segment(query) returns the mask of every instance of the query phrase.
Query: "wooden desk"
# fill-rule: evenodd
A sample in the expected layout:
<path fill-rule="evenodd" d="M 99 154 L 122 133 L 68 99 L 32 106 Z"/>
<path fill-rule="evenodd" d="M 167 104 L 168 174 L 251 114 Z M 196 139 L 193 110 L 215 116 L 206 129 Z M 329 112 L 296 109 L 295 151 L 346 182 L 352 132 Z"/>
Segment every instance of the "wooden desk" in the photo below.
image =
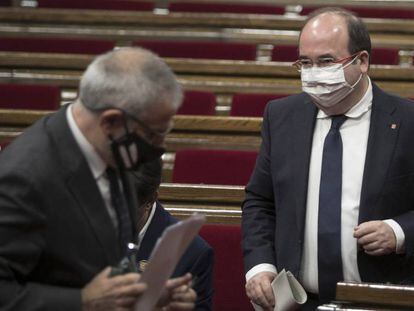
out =
<path fill-rule="evenodd" d="M 184 184 L 164 183 L 160 185 L 159 194 L 159 200 L 166 208 L 170 212 L 175 216 L 179 218 L 184 218 L 195 212 L 204 213 L 207 217 L 207 221 L 211 223 L 240 224 L 241 218 L 241 204 L 244 198 L 244 187 L 240 186 L 201 185 L 195 184 Z"/>
<path fill-rule="evenodd" d="M 132 40 L 143 39 L 170 39 L 217 40 L 226 41 L 249 42 L 260 44 L 297 44 L 299 31 L 306 17 L 298 16 L 244 14 L 212 13 L 170 13 L 166 15 L 142 12 L 91 10 L 40 9 L 26 8 L 0 8 L 0 35 L 4 36 L 77 37 L 98 38 L 116 41 L 122 45 Z M 371 34 L 373 46 L 394 47 L 400 49 L 414 50 L 414 21 L 409 20 L 385 19 L 364 19 Z"/>
<path fill-rule="evenodd" d="M 178 115 L 174 117 L 174 128 L 166 137 L 167 150 L 173 153 L 178 150 L 183 149 L 216 149 L 239 150 L 258 150 L 261 142 L 260 131 L 262 120 L 260 118 L 201 116 L 182 116 Z M 10 141 L 17 136 L 27 127 L 43 116 L 52 111 L 17 110 L 0 109 L 0 142 Z"/>

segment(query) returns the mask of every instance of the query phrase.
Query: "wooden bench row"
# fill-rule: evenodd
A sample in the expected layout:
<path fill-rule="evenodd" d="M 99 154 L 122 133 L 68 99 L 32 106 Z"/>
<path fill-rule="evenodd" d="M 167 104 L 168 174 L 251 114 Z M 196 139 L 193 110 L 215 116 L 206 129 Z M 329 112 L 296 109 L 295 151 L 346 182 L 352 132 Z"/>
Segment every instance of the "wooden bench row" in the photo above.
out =
<path fill-rule="evenodd" d="M 137 12 L 89 10 L 38 9 L 22 8 L 0 8 L 0 35 L 4 36 L 75 37 L 98 38 L 117 41 L 120 45 L 128 44 L 131 40 L 144 39 L 172 39 L 215 40 L 245 42 L 250 42 L 260 44 L 297 44 L 299 31 L 306 17 L 296 16 L 241 14 L 213 13 L 182 13 L 156 14 L 149 12 Z M 410 20 L 372 19 L 365 19 L 372 36 L 373 45 L 377 47 L 392 47 L 404 50 L 414 50 L 414 21 Z"/>
<path fill-rule="evenodd" d="M 296 69 L 291 63 L 283 62 L 249 61 L 225 60 L 192 59 L 182 58 L 164 58 L 165 61 L 173 70 L 177 74 L 215 75 L 237 77 L 235 76 L 250 77 L 275 77 L 299 79 L 300 76 Z M 0 52 L 0 69 L 61 70 L 70 70 L 76 72 L 85 70 L 88 64 L 93 60 L 94 56 L 89 55 L 54 53 L 3 52 Z M 414 82 L 414 71 L 412 67 L 405 66 L 385 65 L 370 65 L 370 75 L 373 79 L 383 81 L 409 81 Z"/>
<path fill-rule="evenodd" d="M 221 75 L 218 73 L 207 74 L 198 72 L 178 72 L 178 79 L 184 89 L 193 90 L 202 90 L 211 91 L 217 94 L 252 93 L 271 93 L 290 94 L 297 93 L 301 91 L 300 79 L 298 79 L 292 69 L 288 69 L 283 77 L 273 76 L 235 76 Z M 26 83 L 55 85 L 73 92 L 77 89 L 82 71 L 66 70 L 4 68 L 0 62 L 0 83 Z M 413 70 L 403 68 L 395 69 L 394 74 L 390 68 L 388 79 L 384 76 L 384 80 L 379 80 L 375 77 L 384 69 L 372 70 L 373 81 L 385 90 L 399 95 L 403 97 L 414 97 L 414 83 L 412 80 Z M 403 80 L 396 81 L 392 78 L 398 78 L 397 72 L 400 72 Z M 206 63 L 206 71 L 215 69 L 209 69 Z M 289 78 L 289 70 L 293 76 Z M 237 70 L 235 65 L 232 70 Z M 263 66 L 259 63 L 258 67 Z"/>
<path fill-rule="evenodd" d="M 241 216 L 241 205 L 244 198 L 244 187 L 240 186 L 201 185 L 195 184 L 186 184 L 162 183 L 159 190 L 159 200 L 173 215 L 179 218 L 184 218 L 195 212 L 202 213 L 207 216 L 207 221 L 211 223 L 240 224 Z"/>
<path fill-rule="evenodd" d="M 167 152 L 164 157 L 163 181 L 170 181 L 173 168 L 176 151 L 186 149 L 214 149 L 235 150 L 258 151 L 261 142 L 260 131 L 262 119 L 260 118 L 228 117 L 188 116 L 177 116 L 174 117 L 174 127 L 171 133 L 167 134 L 166 141 Z M 28 110 L 12 110 L 0 109 L 0 143 L 9 142 L 21 134 L 24 129 L 49 112 Z"/>

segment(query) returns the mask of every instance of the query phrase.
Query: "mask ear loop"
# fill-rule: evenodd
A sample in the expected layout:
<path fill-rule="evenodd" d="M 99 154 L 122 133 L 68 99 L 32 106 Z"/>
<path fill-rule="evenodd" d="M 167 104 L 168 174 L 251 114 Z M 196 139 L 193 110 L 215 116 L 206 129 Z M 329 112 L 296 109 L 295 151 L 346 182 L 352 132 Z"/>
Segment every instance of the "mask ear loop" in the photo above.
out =
<path fill-rule="evenodd" d="M 131 140 L 129 139 L 128 139 L 132 134 L 133 133 L 129 131 L 127 124 L 127 117 L 124 111 L 123 112 L 122 110 L 124 119 L 123 120 L 123 124 L 125 132 L 125 142 L 124 144 L 120 146 L 120 152 L 122 157 L 127 161 L 129 165 L 125 165 L 127 169 L 133 166 L 134 160 L 133 154 L 135 153 L 135 157 L 137 160 L 137 155 L 138 151 L 136 146 L 135 144 L 131 144 Z M 135 151 L 131 149 L 135 147 Z"/>

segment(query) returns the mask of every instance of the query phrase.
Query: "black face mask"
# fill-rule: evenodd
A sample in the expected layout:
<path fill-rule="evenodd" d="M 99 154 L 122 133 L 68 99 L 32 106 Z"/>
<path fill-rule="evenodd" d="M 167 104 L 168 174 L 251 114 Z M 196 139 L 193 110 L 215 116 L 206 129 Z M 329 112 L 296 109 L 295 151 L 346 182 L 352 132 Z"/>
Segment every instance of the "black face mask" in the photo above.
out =
<path fill-rule="evenodd" d="M 150 144 L 134 132 L 131 132 L 130 133 L 125 123 L 125 128 L 126 134 L 117 139 L 110 137 L 111 141 L 111 148 L 116 164 L 120 170 L 137 170 L 141 164 L 152 161 L 161 157 L 165 153 L 165 149 L 161 147 L 157 147 Z"/>

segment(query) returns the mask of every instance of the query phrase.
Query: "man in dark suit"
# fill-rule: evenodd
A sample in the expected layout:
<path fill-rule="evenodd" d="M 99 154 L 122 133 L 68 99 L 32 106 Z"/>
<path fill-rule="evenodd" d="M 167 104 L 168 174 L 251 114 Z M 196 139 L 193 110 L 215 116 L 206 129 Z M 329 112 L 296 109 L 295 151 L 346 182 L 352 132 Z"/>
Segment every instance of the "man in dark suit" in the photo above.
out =
<path fill-rule="evenodd" d="M 144 270 L 148 259 L 154 247 L 157 240 L 168 226 L 175 224 L 177 220 L 169 214 L 157 200 L 159 186 L 161 182 L 162 164 L 162 160 L 156 160 L 143 164 L 134 174 L 133 180 L 139 205 L 139 209 L 143 209 L 142 215 L 138 221 L 139 243 L 139 249 L 136 255 L 137 261 L 138 269 Z M 201 237 L 197 236 L 189 246 L 178 263 L 173 273 L 172 277 L 176 277 L 191 273 L 194 279 L 193 284 L 193 288 L 197 294 L 195 310 L 211 310 L 213 291 L 212 285 L 213 267 L 213 250 Z"/>
<path fill-rule="evenodd" d="M 78 98 L 75 103 L 63 107 L 55 113 L 41 119 L 23 133 L 0 154 L 0 309 L 12 310 L 129 310 L 147 285 L 138 283 L 139 275 L 134 272 L 109 278 L 110 266 L 115 266 L 124 255 L 126 244 L 135 234 L 135 210 L 129 210 L 124 201 L 114 202 L 113 187 L 127 194 L 126 182 L 120 190 L 120 173 L 124 169 L 132 168 L 160 155 L 165 135 L 171 127 L 171 119 L 180 104 L 182 96 L 180 88 L 173 73 L 157 56 L 145 50 L 137 48 L 124 48 L 97 57 L 89 66 L 81 80 Z M 180 303 L 185 303 L 183 309 L 190 309 L 196 296 L 188 287 L 189 277 L 168 281 L 167 289 L 176 293 Z M 116 181 L 111 184 L 109 169 Z"/>
<path fill-rule="evenodd" d="M 319 303 L 334 299 L 336 281 L 355 281 L 404 283 L 413 275 L 414 225 L 414 149 L 411 144 L 414 131 L 414 106 L 412 102 L 383 92 L 369 80 L 368 73 L 371 48 L 369 35 L 363 22 L 347 11 L 336 8 L 327 8 L 316 12 L 307 20 L 301 32 L 299 42 L 299 60 L 295 63 L 301 73 L 303 93 L 270 102 L 265 111 L 262 130 L 262 143 L 256 166 L 246 189 L 246 197 L 242 207 L 243 248 L 246 273 L 246 293 L 251 300 L 271 311 L 275 303 L 270 284 L 280 269 L 290 270 L 299 280 L 309 294 L 310 300 L 306 308 L 314 310 Z"/>

